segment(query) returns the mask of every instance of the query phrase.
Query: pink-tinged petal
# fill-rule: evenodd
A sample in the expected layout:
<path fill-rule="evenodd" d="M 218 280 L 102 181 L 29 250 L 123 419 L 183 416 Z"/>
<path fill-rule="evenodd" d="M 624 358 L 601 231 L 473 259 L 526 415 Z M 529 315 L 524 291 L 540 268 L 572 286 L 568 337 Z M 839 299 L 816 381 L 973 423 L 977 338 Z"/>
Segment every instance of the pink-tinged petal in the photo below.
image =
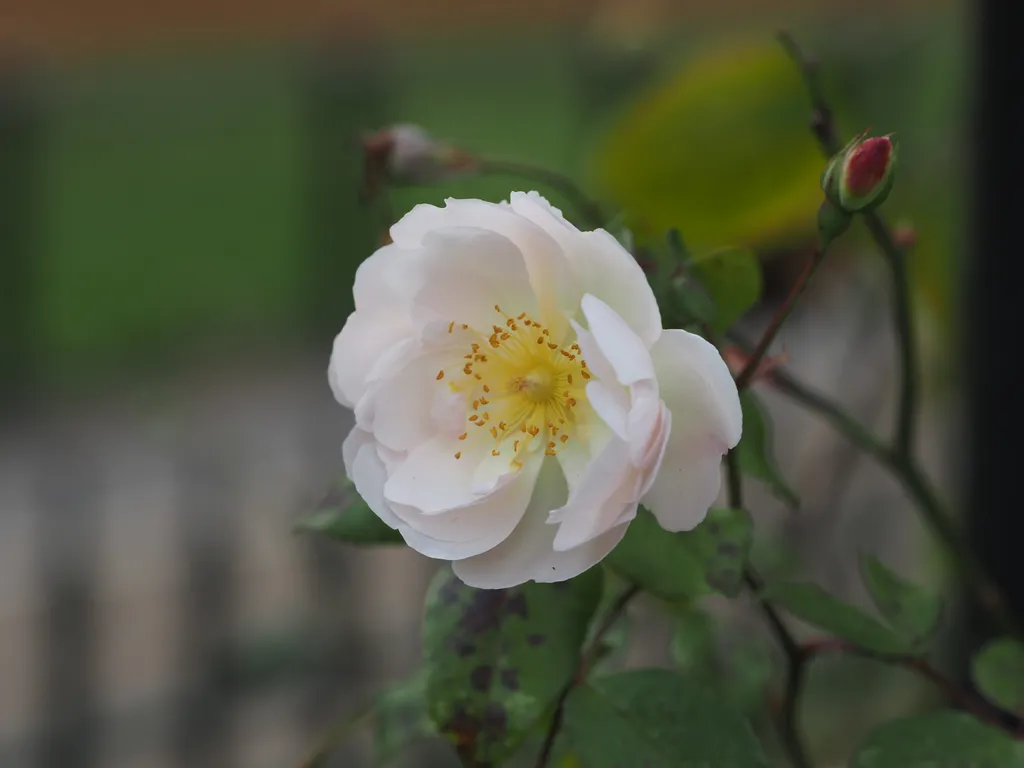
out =
<path fill-rule="evenodd" d="M 699 336 L 680 330 L 669 330 L 664 332 L 652 350 L 661 396 L 671 413 L 671 431 L 658 475 L 643 499 L 665 529 L 673 531 L 689 530 L 699 523 L 715 500 L 721 487 L 721 457 L 738 443 L 742 430 L 742 417 L 737 389 L 725 363 L 715 348 Z"/>
<path fill-rule="evenodd" d="M 615 311 L 600 299 L 588 293 L 581 301 L 581 308 L 588 322 L 588 329 L 593 341 L 615 372 L 617 381 L 625 387 L 640 381 L 653 379 L 655 375 L 650 353 L 643 341 Z M 588 351 L 581 340 L 580 345 L 586 360 Z"/>
<path fill-rule="evenodd" d="M 621 540 L 628 526 L 621 525 L 580 547 L 559 553 L 552 548 L 557 527 L 546 522 L 550 510 L 562 505 L 568 495 L 565 480 L 557 461 L 545 461 L 535 487 L 534 493 L 523 519 L 510 536 L 498 546 L 478 556 L 454 562 L 452 567 L 457 577 L 470 586 L 483 589 L 496 589 L 512 587 L 529 581 L 556 582 L 570 579 L 599 563 Z"/>

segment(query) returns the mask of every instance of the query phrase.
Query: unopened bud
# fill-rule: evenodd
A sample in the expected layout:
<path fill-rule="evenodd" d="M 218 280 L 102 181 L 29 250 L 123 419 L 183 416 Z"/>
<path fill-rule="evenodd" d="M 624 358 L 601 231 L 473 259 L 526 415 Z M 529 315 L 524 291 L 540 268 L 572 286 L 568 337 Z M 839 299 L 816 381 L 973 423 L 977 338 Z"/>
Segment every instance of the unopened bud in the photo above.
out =
<path fill-rule="evenodd" d="M 366 178 L 366 193 L 371 197 L 383 179 L 400 184 L 428 184 L 472 174 L 479 168 L 479 159 L 450 145 L 437 140 L 419 126 L 405 124 L 392 126 L 363 138 Z"/>
<path fill-rule="evenodd" d="M 897 155 L 896 146 L 889 136 L 866 138 L 862 134 L 853 140 L 840 152 L 831 159 L 821 177 L 821 186 L 828 200 L 847 213 L 870 210 L 882 204 L 892 188 Z"/>

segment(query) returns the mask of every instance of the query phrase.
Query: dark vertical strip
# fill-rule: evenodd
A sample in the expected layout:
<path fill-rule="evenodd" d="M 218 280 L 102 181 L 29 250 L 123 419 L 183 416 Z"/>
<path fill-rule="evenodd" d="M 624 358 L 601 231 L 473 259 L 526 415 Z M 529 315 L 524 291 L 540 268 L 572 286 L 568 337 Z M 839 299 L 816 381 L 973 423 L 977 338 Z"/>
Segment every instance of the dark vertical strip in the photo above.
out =
<path fill-rule="evenodd" d="M 352 310 L 352 286 L 357 266 L 381 244 L 381 238 L 389 224 L 382 199 L 362 201 L 363 163 L 360 137 L 387 124 L 391 79 L 382 53 L 367 46 L 328 40 L 315 47 L 304 62 L 306 150 L 309 166 L 309 196 L 310 248 L 307 277 L 310 337 L 316 354 L 323 362 L 323 387 L 327 389 L 326 367 L 332 340 Z M 365 682 L 369 654 L 352 601 L 361 586 L 342 547 L 310 538 L 299 543 L 306 548 L 308 581 L 320 654 L 310 676 L 308 691 L 298 714 L 301 732 L 312 741 L 340 714 L 358 705 L 357 697 Z M 343 425 L 339 407 L 336 418 L 324 418 L 324 413 L 313 413 L 305 426 L 311 483 L 323 483 L 325 493 L 330 476 L 342 471 L 340 446 L 349 425 Z M 343 753 L 339 765 L 349 765 Z M 318 489 L 310 487 L 312 497 Z"/>
<path fill-rule="evenodd" d="M 233 703 L 229 659 L 235 603 L 234 568 L 236 562 L 234 498 L 236 468 L 211 436 L 194 435 L 186 442 L 177 461 L 178 515 L 180 560 L 185 576 L 180 608 L 177 667 L 180 671 L 181 693 L 175 720 L 174 756 L 177 764 L 191 768 L 231 768 L 233 764 L 231 707 Z"/>
<path fill-rule="evenodd" d="M 33 301 L 35 294 L 33 280 L 38 243 L 37 232 L 40 198 L 37 187 L 41 175 L 40 150 L 42 139 L 42 119 L 38 78 L 26 63 L 5 55 L 0 48 L 0 329 L 0 402 L 7 404 L 26 395 L 34 374 Z"/>
<path fill-rule="evenodd" d="M 1024 432 L 1024 399 L 1021 395 L 1020 366 L 1021 291 L 1024 287 L 1020 191 L 1022 156 L 1016 148 L 1024 127 L 1024 114 L 1016 107 L 1019 100 L 1019 37 L 1010 6 L 995 0 L 983 0 L 975 6 L 980 14 L 975 48 L 977 73 L 973 97 L 976 121 L 972 147 L 976 161 L 973 245 L 965 261 L 969 268 L 968 327 L 963 350 L 969 390 L 969 496 L 966 504 L 971 532 L 982 562 L 987 565 L 1017 616 L 1024 616 L 1024 578 L 1020 569 L 1020 542 L 1024 537 L 1024 517 L 1020 513 L 1020 437 Z M 972 646 L 995 628 L 981 622 L 982 613 L 975 605 L 971 625 L 977 629 Z"/>
<path fill-rule="evenodd" d="M 325 42 L 315 47 L 303 61 L 305 157 L 308 163 L 309 181 L 307 202 L 310 231 L 305 303 L 309 309 L 307 328 L 317 349 L 329 351 L 331 342 L 352 310 L 352 285 L 357 265 L 377 248 L 389 223 L 382 211 L 382 200 L 361 200 L 363 177 L 362 135 L 385 125 L 390 81 L 381 52 L 362 45 Z"/>
<path fill-rule="evenodd" d="M 36 470 L 35 536 L 43 605 L 40 645 L 40 699 L 43 724 L 34 755 L 36 768 L 91 768 L 98 765 L 100 713 L 96 675 L 97 653 L 96 618 L 94 608 L 97 547 L 96 533 L 102 501 L 96 466 L 87 447 L 65 434 L 48 434 L 40 439 Z"/>

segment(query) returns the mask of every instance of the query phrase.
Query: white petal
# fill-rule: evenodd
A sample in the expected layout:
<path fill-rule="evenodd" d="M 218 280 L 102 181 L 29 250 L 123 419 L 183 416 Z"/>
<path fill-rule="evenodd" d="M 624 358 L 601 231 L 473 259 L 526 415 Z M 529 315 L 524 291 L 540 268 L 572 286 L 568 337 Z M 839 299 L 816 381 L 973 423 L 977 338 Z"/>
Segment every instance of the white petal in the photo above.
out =
<path fill-rule="evenodd" d="M 627 421 L 629 406 L 629 396 L 626 390 L 614 380 L 591 380 L 586 387 L 587 398 L 590 405 L 607 426 L 621 439 L 627 439 Z"/>
<path fill-rule="evenodd" d="M 700 337 L 681 330 L 666 330 L 652 349 L 661 395 L 672 416 L 671 432 L 658 475 L 643 500 L 666 530 L 690 530 L 703 519 L 709 506 L 714 503 L 721 486 L 721 457 L 739 441 L 742 429 L 742 416 L 735 384 L 723 360 L 713 346 Z"/>
<path fill-rule="evenodd" d="M 511 193 L 510 204 L 512 208 L 540 226 L 560 244 L 579 279 L 581 292 L 599 297 L 627 322 L 648 347 L 656 341 L 661 332 L 661 319 L 659 307 L 646 276 L 634 257 L 609 233 L 601 229 L 590 232 L 581 232 L 544 198 L 535 192 L 525 193 Z"/>
<path fill-rule="evenodd" d="M 696 450 L 690 456 L 681 451 L 674 450 L 670 439 L 659 473 L 641 501 L 655 516 L 662 528 L 671 532 L 691 530 L 703 521 L 709 508 L 715 503 L 721 488 L 721 454 Z"/>
<path fill-rule="evenodd" d="M 682 330 L 666 330 L 651 351 L 662 397 L 673 413 L 675 425 L 699 423 L 723 441 L 727 449 L 733 447 L 739 442 L 742 431 L 742 411 L 735 382 L 724 360 L 716 348 L 702 337 Z"/>
<path fill-rule="evenodd" d="M 419 247 L 429 232 L 452 227 L 471 227 L 491 231 L 508 239 L 518 248 L 526 265 L 533 291 L 539 301 L 539 316 L 535 318 L 551 329 L 553 334 L 560 336 L 564 331 L 564 313 L 577 306 L 581 295 L 576 277 L 562 249 L 554 239 L 539 226 L 507 205 L 500 205 L 472 199 L 466 200 L 448 199 L 444 208 L 419 204 L 391 228 L 391 236 L 394 242 L 405 247 Z"/>
<path fill-rule="evenodd" d="M 519 523 L 529 503 L 541 464 L 539 460 L 527 464 L 516 478 L 477 504 L 436 515 L 424 515 L 417 510 L 399 505 L 394 506 L 395 513 L 399 516 L 403 524 L 400 529 L 407 543 L 426 557 L 448 560 L 457 560 L 481 554 L 497 546 L 507 538 Z"/>
<path fill-rule="evenodd" d="M 553 546 L 556 550 L 563 551 L 578 547 L 612 528 L 616 522 L 631 506 L 635 509 L 639 498 L 628 496 L 636 470 L 629 461 L 629 446 L 624 440 L 613 438 L 604 449 L 588 466 L 584 475 L 564 506 L 552 511 L 549 522 L 558 522 L 558 529 L 553 541 Z"/>
<path fill-rule="evenodd" d="M 491 454 L 481 446 L 479 451 L 470 450 L 467 441 L 443 437 L 435 437 L 411 450 L 406 459 L 388 478 L 384 491 L 385 498 L 392 503 L 413 507 L 427 514 L 436 514 L 474 504 L 515 478 L 517 473 L 511 470 L 504 474 L 491 473 L 492 487 L 482 486 L 477 475 L 479 464 Z M 460 453 L 460 459 L 455 458 L 455 453 Z"/>
<path fill-rule="evenodd" d="M 528 508 L 520 523 L 509 537 L 502 544 L 483 554 L 453 563 L 454 573 L 469 586 L 485 589 L 497 589 L 515 586 L 531 580 L 541 582 L 555 582 L 570 579 L 600 562 L 621 540 L 628 526 L 621 525 L 580 547 L 558 553 L 552 548 L 556 527 L 546 523 L 548 512 L 562 504 L 567 496 L 567 487 L 558 463 L 550 460 L 544 463 Z"/>
<path fill-rule="evenodd" d="M 342 330 L 335 338 L 328 370 L 329 384 L 338 403 L 353 409 L 366 391 L 368 375 L 383 354 L 402 343 L 402 341 L 413 334 L 412 325 L 401 313 L 388 313 L 369 309 L 355 312 L 348 317 Z"/>
<path fill-rule="evenodd" d="M 415 253 L 391 245 L 380 249 L 360 264 L 356 272 L 353 290 L 356 311 L 349 316 L 342 330 L 335 338 L 328 373 L 329 381 L 335 397 L 343 405 L 352 409 L 365 392 L 367 376 L 382 355 L 402 340 L 413 335 L 414 329 L 408 312 L 415 289 Z"/>
<path fill-rule="evenodd" d="M 401 522 L 384 498 L 383 490 L 387 475 L 384 464 L 378 456 L 372 435 L 355 426 L 350 432 L 343 444 L 343 457 L 347 475 L 354 485 L 356 490 L 373 512 L 392 528 L 398 529 Z"/>
<path fill-rule="evenodd" d="M 524 311 L 536 315 L 538 309 L 522 252 L 503 235 L 474 227 L 456 227 L 428 232 L 423 237 L 420 286 L 413 299 L 416 308 L 429 310 L 426 316 L 468 325 L 489 336 L 492 325 L 504 326 L 505 319 L 495 309 L 496 304 L 514 316 Z"/>
<path fill-rule="evenodd" d="M 415 264 L 420 260 L 417 250 L 404 249 L 392 244 L 379 249 L 361 263 L 356 271 L 353 288 L 354 304 L 356 310 L 367 309 L 387 309 L 394 313 L 405 314 L 404 308 L 417 289 Z"/>
<path fill-rule="evenodd" d="M 593 340 L 613 369 L 620 384 L 628 386 L 642 380 L 654 378 L 654 370 L 650 354 L 644 342 L 615 311 L 610 308 L 605 302 L 588 293 L 581 299 L 581 308 L 588 322 L 588 328 Z M 581 348 L 586 360 L 588 350 L 580 342 Z"/>

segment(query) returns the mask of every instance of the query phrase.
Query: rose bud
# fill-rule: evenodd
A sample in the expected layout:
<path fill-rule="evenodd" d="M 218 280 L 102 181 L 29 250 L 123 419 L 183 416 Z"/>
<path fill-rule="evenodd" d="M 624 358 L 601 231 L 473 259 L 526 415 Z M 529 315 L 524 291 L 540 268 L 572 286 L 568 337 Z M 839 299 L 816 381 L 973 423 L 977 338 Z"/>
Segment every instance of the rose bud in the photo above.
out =
<path fill-rule="evenodd" d="M 365 162 L 365 196 L 374 197 L 379 183 L 384 179 L 397 184 L 428 184 L 468 175 L 476 171 L 479 165 L 478 159 L 467 153 L 437 140 L 419 126 L 405 124 L 388 127 L 363 138 Z"/>
<path fill-rule="evenodd" d="M 887 197 L 892 187 L 897 156 L 896 146 L 889 136 L 865 138 L 866 131 L 854 139 L 830 161 L 822 175 L 821 186 L 828 200 L 847 213 L 871 210 L 882 204 Z"/>

